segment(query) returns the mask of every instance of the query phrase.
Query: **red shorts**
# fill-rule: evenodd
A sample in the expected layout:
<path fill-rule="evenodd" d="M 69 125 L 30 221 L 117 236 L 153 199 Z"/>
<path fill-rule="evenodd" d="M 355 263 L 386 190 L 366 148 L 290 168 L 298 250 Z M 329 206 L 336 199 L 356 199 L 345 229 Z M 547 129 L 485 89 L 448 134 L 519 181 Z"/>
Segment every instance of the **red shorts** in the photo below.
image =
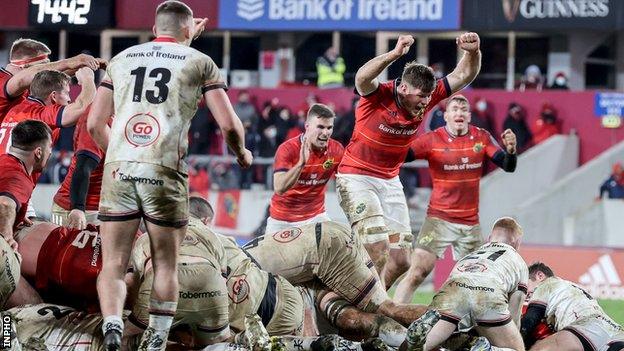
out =
<path fill-rule="evenodd" d="M 51 232 L 42 246 L 38 255 L 35 286 L 36 290 L 43 296 L 46 301 L 65 305 L 81 309 L 99 310 L 96 283 L 97 277 L 102 268 L 101 249 L 101 244 L 99 236 L 99 229 L 95 226 L 89 224 L 85 230 L 70 229 L 62 227 L 58 227 Z"/>

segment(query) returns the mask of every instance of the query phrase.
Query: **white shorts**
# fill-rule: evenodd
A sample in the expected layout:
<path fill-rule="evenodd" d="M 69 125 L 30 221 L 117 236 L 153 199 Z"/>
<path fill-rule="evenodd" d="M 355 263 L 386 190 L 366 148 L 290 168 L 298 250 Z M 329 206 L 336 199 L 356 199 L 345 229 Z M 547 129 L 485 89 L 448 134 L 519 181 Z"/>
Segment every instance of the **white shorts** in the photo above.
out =
<path fill-rule="evenodd" d="M 453 223 L 438 218 L 427 216 L 414 243 L 414 247 L 421 248 L 433 253 L 440 259 L 447 248 L 451 244 L 453 251 L 453 257 L 456 261 L 473 251 L 482 245 L 483 242 L 480 225 L 470 225 Z"/>
<path fill-rule="evenodd" d="M 331 221 L 330 217 L 325 211 L 315 216 L 306 220 L 300 221 L 291 222 L 278 220 L 271 217 L 268 217 L 265 231 L 265 235 L 269 235 L 288 228 L 295 227 L 299 227 L 304 225 L 311 224 L 328 221 Z"/>
<path fill-rule="evenodd" d="M 390 179 L 383 179 L 365 175 L 343 174 L 336 174 L 336 186 L 341 206 L 352 226 L 357 222 L 367 219 L 382 218 L 388 235 L 397 239 L 391 241 L 391 248 L 406 247 L 411 247 L 413 238 L 411 228 L 407 204 L 402 185 L 398 176 Z M 377 235 L 382 233 L 369 230 L 368 226 L 360 226 L 358 235 L 362 236 L 370 234 Z M 367 242 L 366 238 L 362 239 Z"/>
<path fill-rule="evenodd" d="M 70 211 L 63 208 L 57 204 L 53 202 L 50 221 L 55 224 L 62 226 L 68 226 L 68 218 Z M 98 213 L 97 211 L 93 211 L 85 210 L 86 224 L 90 224 L 99 225 L 101 222 L 97 218 Z"/>
<path fill-rule="evenodd" d="M 569 331 L 579 338 L 582 343 L 591 345 L 593 350 L 602 351 L 607 351 L 610 345 L 616 342 L 624 342 L 624 329 L 619 325 L 609 318 L 601 315 L 597 315 L 578 320 L 563 329 Z"/>

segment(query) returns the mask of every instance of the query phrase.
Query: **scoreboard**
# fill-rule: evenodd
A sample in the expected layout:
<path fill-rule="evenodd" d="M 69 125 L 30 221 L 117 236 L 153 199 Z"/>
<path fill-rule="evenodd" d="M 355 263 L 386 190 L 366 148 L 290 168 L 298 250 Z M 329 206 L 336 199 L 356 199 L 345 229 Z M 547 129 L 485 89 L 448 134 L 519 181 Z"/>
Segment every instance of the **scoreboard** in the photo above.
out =
<path fill-rule="evenodd" d="M 80 27 L 102 28 L 114 26 L 114 0 L 29 0 L 29 25 L 35 27 L 61 28 Z"/>

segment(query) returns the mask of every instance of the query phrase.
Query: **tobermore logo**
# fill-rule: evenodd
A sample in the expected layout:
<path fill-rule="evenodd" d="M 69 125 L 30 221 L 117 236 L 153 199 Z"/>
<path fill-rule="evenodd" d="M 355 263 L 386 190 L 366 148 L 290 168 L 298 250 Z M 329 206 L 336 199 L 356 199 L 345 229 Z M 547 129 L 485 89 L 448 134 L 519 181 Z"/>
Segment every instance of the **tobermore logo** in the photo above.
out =
<path fill-rule="evenodd" d="M 240 17 L 249 21 L 252 21 L 261 17 L 264 13 L 264 0 L 238 0 L 237 5 L 237 15 Z"/>
<path fill-rule="evenodd" d="M 624 299 L 624 286 L 622 286 L 622 282 L 610 255 L 606 254 L 598 258 L 598 262 L 589 267 L 588 271 L 579 277 L 578 281 L 591 295 L 597 298 L 616 299 Z"/>

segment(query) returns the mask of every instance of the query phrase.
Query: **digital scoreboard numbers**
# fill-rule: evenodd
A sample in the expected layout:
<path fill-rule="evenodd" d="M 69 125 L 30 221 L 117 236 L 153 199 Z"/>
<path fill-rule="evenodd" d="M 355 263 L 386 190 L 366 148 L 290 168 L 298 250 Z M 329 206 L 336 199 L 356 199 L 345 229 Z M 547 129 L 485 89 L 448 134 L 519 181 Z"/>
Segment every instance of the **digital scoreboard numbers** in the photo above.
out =
<path fill-rule="evenodd" d="M 60 27 L 64 28 L 79 27 L 109 27 L 113 26 L 113 8 L 114 0 L 29 0 L 29 25 L 36 27 Z"/>

